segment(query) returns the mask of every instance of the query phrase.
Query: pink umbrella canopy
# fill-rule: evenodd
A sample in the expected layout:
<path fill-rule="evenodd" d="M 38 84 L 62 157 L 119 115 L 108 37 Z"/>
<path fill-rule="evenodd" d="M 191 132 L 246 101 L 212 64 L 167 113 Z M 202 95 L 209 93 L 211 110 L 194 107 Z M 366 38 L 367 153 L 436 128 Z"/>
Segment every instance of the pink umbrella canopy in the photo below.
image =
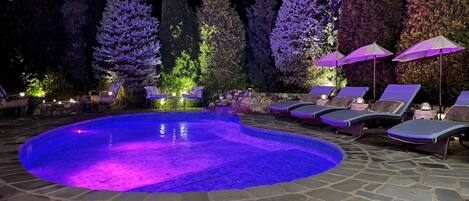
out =
<path fill-rule="evenodd" d="M 406 62 L 428 57 L 439 56 L 440 65 L 439 66 L 439 87 L 438 85 L 439 91 L 439 112 L 442 113 L 442 77 L 443 69 L 442 71 L 443 59 L 443 55 L 460 51 L 465 49 L 462 46 L 448 39 L 443 36 L 436 36 L 438 37 L 431 38 L 427 40 L 415 44 L 395 58 L 394 57 L 393 61 Z"/>
<path fill-rule="evenodd" d="M 315 65 L 323 67 L 338 67 L 339 65 L 339 61 L 346 56 L 343 55 L 343 54 L 338 51 L 334 51 L 334 52 L 322 56 L 314 62 Z"/>
<path fill-rule="evenodd" d="M 317 66 L 324 67 L 331 67 L 338 68 L 339 66 L 339 61 L 346 56 L 343 55 L 343 54 L 338 51 L 334 51 L 334 52 L 322 56 L 313 63 Z M 336 87 L 338 87 L 339 83 L 339 69 L 336 69 Z"/>
<path fill-rule="evenodd" d="M 373 68 L 373 100 L 377 99 L 376 98 L 376 59 L 379 58 L 387 57 L 393 55 L 393 53 L 387 50 L 376 43 L 372 43 L 372 44 L 364 46 L 355 50 L 345 57 L 340 61 L 339 60 L 339 64 L 350 64 L 362 61 L 373 60 L 374 63 Z"/>
<path fill-rule="evenodd" d="M 429 57 L 438 56 L 441 54 L 447 54 L 457 52 L 465 49 L 458 44 L 448 39 L 443 36 L 438 36 L 415 44 L 395 58 L 394 57 L 393 61 L 405 62 Z"/>
<path fill-rule="evenodd" d="M 376 43 L 372 43 L 372 44 L 364 46 L 355 50 L 349 54 L 338 63 L 341 64 L 350 64 L 362 61 L 365 61 L 374 59 L 378 58 L 387 57 L 391 55 L 393 55 L 393 53 L 387 50 Z"/>

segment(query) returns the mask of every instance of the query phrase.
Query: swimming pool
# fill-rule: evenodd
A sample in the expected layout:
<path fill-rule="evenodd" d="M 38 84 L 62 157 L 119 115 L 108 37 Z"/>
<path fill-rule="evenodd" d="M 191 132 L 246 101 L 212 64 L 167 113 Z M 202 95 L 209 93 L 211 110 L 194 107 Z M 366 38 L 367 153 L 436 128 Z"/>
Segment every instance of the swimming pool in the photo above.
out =
<path fill-rule="evenodd" d="M 20 151 L 20 157 L 24 167 L 31 173 L 45 180 L 66 185 L 97 190 L 144 192 L 175 192 L 206 191 L 228 189 L 242 189 L 248 187 L 286 182 L 318 174 L 336 166 L 341 162 L 343 155 L 339 149 L 329 143 L 303 136 L 281 132 L 264 130 L 240 125 L 238 117 L 205 113 L 147 113 L 113 116 L 85 121 L 57 128 L 33 138 L 24 144 Z"/>

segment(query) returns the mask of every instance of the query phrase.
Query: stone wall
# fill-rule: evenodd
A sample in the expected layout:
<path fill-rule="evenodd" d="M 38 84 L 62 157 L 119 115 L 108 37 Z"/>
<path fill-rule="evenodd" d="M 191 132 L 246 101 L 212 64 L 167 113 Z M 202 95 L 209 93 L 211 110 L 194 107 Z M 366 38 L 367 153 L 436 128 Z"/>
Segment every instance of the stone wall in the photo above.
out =
<path fill-rule="evenodd" d="M 232 90 L 219 95 L 219 99 L 211 102 L 209 105 L 209 108 L 215 109 L 215 107 L 227 107 L 231 113 L 240 113 L 249 114 L 254 113 L 265 114 L 269 112 L 267 108 L 270 104 L 284 100 L 305 100 L 308 98 L 308 94 L 288 93 L 262 93 L 254 92 L 248 89 L 244 91 L 240 90 Z"/>

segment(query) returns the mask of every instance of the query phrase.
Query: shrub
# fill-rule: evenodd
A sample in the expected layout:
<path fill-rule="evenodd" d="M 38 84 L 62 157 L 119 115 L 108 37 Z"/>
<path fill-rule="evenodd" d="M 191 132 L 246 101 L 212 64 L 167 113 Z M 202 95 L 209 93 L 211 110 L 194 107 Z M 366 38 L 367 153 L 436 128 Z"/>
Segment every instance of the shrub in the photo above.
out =
<path fill-rule="evenodd" d="M 413 1 L 408 1 L 407 12 L 408 18 L 405 23 L 405 28 L 400 37 L 400 41 L 398 48 L 400 52 L 408 48 L 413 44 L 439 35 L 443 35 L 465 47 L 469 47 L 469 3 L 465 1 L 441 0 L 415 0 Z M 397 80 L 402 83 L 418 83 L 422 84 L 422 89 L 418 101 L 429 101 L 434 103 L 438 103 L 438 72 L 439 62 L 438 58 L 430 58 L 411 62 L 401 63 L 396 67 Z M 448 105 L 453 104 L 455 99 L 463 89 L 469 89 L 469 53 L 467 49 L 462 52 L 448 55 L 444 55 L 443 72 L 443 98 L 444 104 Z"/>
<path fill-rule="evenodd" d="M 342 53 L 347 54 L 360 47 L 375 42 L 392 52 L 395 52 L 395 47 L 402 29 L 405 11 L 405 6 L 403 0 L 342 0 L 341 13 L 339 18 L 338 41 L 338 48 Z M 373 62 L 369 61 L 344 66 L 345 71 L 348 84 L 358 86 L 372 86 L 373 80 Z M 397 64 L 391 61 L 392 57 L 384 59 L 378 59 L 376 67 L 376 80 L 377 94 L 380 94 L 381 89 L 388 84 L 394 82 L 395 78 L 394 73 L 394 69 Z"/>

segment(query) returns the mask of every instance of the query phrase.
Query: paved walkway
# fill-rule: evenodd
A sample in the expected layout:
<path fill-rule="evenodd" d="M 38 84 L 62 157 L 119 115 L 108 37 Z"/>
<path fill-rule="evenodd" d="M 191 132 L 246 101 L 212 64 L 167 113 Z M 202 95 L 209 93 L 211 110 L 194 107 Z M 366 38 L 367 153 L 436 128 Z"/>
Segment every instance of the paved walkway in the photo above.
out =
<path fill-rule="evenodd" d="M 433 200 L 454 201 L 469 199 L 469 152 L 463 149 L 456 143 L 451 144 L 449 157 L 445 162 L 431 155 L 412 152 L 406 153 L 402 151 L 402 145 L 387 139 L 384 135 L 374 134 L 358 142 L 354 141 L 352 137 L 334 134 L 327 128 L 320 129 L 313 126 L 301 126 L 289 119 L 275 119 L 270 116 L 242 116 L 242 124 L 258 127 L 285 131 L 319 138 L 335 144 L 345 152 L 345 159 L 338 167 L 318 175 L 289 182 L 268 186 L 261 186 L 239 190 L 232 190 L 205 192 L 195 192 L 179 194 L 171 193 L 125 193 L 105 191 L 94 191 L 50 183 L 29 174 L 21 165 L 18 158 L 18 149 L 26 140 L 43 131 L 65 124 L 85 119 L 98 117 L 106 114 L 88 114 L 73 117 L 59 117 L 37 120 L 28 119 L 24 120 L 0 120 L 0 200 L 20 201 L 64 200 L 109 200 L 118 201 L 122 200 L 139 201 L 226 201 L 230 200 L 289 201 L 314 201 L 321 200 L 325 201 L 344 200 L 352 201 L 365 200 L 398 200 L 429 201 Z"/>

